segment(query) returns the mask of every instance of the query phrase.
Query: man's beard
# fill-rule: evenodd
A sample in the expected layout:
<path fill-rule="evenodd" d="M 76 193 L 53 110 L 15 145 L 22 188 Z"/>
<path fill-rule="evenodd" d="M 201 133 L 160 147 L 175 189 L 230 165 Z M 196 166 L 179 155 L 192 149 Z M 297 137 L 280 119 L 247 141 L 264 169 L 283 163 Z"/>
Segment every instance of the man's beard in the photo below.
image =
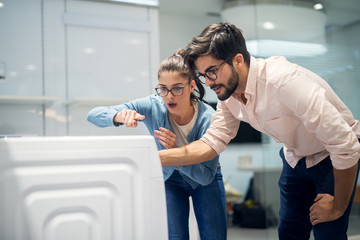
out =
<path fill-rule="evenodd" d="M 230 78 L 228 80 L 226 86 L 222 84 L 211 86 L 211 88 L 216 87 L 223 87 L 225 90 L 226 91 L 222 94 L 218 94 L 217 96 L 220 101 L 223 101 L 229 98 L 235 91 L 238 86 L 239 77 L 236 71 L 232 68 L 232 74 Z"/>

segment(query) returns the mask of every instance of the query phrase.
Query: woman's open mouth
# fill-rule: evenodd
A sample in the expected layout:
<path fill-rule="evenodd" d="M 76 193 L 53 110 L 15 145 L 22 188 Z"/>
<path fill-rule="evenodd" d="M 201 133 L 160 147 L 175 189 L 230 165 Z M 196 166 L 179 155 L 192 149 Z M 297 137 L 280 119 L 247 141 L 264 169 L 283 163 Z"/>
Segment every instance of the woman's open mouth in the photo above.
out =
<path fill-rule="evenodd" d="M 171 109 L 172 109 L 176 108 L 177 104 L 178 103 L 168 103 L 168 107 Z"/>

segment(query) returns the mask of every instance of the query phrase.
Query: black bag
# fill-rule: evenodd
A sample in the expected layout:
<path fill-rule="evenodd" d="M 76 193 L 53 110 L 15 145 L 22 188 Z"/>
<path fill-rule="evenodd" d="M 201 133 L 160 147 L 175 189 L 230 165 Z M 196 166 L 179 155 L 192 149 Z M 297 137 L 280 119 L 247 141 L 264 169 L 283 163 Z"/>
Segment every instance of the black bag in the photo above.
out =
<path fill-rule="evenodd" d="M 234 213 L 233 218 L 233 224 L 236 225 L 238 224 L 240 227 L 249 228 L 266 228 L 266 211 L 262 206 L 256 205 L 252 207 L 248 207 L 246 204 L 242 203 L 238 204 L 235 204 L 233 209 Z"/>

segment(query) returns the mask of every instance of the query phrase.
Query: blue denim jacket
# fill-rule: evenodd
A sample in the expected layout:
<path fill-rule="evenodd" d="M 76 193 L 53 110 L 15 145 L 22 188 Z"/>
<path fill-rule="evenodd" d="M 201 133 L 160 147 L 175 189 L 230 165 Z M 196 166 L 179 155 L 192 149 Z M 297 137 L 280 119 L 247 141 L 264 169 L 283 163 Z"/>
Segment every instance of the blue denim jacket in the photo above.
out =
<path fill-rule="evenodd" d="M 99 127 L 105 127 L 114 126 L 113 119 L 117 112 L 118 112 L 125 108 L 134 110 L 139 113 L 146 116 L 146 117 L 143 121 L 151 134 L 154 136 L 154 130 L 158 130 L 160 126 L 163 127 L 172 131 L 173 131 L 168 119 L 168 111 L 161 97 L 154 95 L 149 96 L 115 106 L 105 107 L 97 107 L 93 109 L 88 113 L 87 120 L 95 125 Z M 182 166 L 163 167 L 163 173 L 165 182 L 172 174 L 176 167 L 184 179 L 195 189 L 199 184 L 204 186 L 210 183 L 214 179 L 219 163 L 219 156 L 218 156 L 212 160 L 198 164 Z M 200 139 L 210 125 L 212 114 L 215 112 L 212 107 L 199 100 L 198 109 L 198 116 L 193 128 L 188 136 L 188 141 L 192 142 Z M 166 148 L 157 141 L 155 141 L 159 150 Z"/>

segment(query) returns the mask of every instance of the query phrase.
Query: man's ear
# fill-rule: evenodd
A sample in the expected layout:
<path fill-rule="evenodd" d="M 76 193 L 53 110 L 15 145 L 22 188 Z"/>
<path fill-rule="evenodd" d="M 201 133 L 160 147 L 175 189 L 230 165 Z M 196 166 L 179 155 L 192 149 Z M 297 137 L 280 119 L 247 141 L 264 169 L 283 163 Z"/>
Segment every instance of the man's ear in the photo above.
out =
<path fill-rule="evenodd" d="M 244 58 L 242 54 L 240 53 L 239 53 L 235 55 L 233 59 L 233 64 L 238 65 L 242 65 L 244 62 Z"/>

